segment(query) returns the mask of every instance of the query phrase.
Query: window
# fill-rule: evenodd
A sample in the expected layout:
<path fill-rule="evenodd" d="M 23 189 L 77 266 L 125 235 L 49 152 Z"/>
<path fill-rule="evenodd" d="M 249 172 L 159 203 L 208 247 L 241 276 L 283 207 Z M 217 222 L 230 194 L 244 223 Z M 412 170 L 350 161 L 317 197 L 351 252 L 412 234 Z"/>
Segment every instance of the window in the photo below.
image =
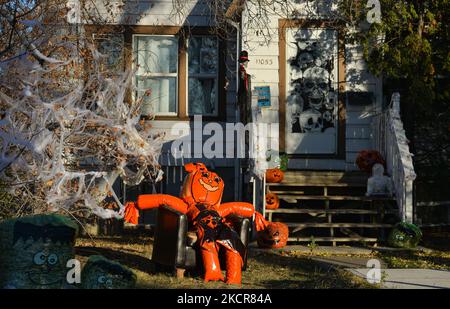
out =
<path fill-rule="evenodd" d="M 210 36 L 194 36 L 189 39 L 188 52 L 188 111 L 189 115 L 197 115 L 218 116 L 218 41 L 216 37 Z"/>
<path fill-rule="evenodd" d="M 123 67 L 124 39 L 122 34 L 100 34 L 94 33 L 93 36 L 96 46 L 98 50 L 104 57 L 101 63 L 101 69 L 111 74 L 116 74 L 123 71 Z"/>
<path fill-rule="evenodd" d="M 134 80 L 136 91 L 132 93 L 131 100 L 142 99 L 143 103 L 141 113 L 144 118 L 154 114 L 157 119 L 164 120 L 180 119 L 187 120 L 194 115 L 202 115 L 210 120 L 226 116 L 225 108 L 226 96 L 224 87 L 225 77 L 224 71 L 225 45 L 218 37 L 211 34 L 211 28 L 203 27 L 189 29 L 190 36 L 186 37 L 185 29 L 175 26 L 127 26 L 124 31 L 125 53 L 125 63 L 131 63 L 136 69 Z M 128 49 L 132 49 L 132 53 L 128 53 Z"/>
<path fill-rule="evenodd" d="M 142 115 L 156 114 L 157 115 L 176 115 L 178 111 L 177 106 L 178 72 L 178 38 L 174 36 L 148 35 L 133 35 L 133 49 L 137 70 L 135 80 L 137 91 L 136 96 L 139 98 L 143 97 Z"/>

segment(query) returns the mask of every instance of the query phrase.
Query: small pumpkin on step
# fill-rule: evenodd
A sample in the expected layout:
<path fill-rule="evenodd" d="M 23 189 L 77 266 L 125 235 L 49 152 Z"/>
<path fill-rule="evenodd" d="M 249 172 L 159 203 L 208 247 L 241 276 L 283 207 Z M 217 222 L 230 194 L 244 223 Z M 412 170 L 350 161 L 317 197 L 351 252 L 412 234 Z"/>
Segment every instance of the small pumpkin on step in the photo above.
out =
<path fill-rule="evenodd" d="M 266 172 L 266 182 L 271 183 L 281 183 L 284 177 L 284 173 L 281 169 L 277 168 L 273 169 L 268 169 Z"/>
<path fill-rule="evenodd" d="M 273 193 L 267 193 L 266 196 L 266 209 L 273 210 L 275 210 L 279 208 L 279 199 L 277 195 Z"/>

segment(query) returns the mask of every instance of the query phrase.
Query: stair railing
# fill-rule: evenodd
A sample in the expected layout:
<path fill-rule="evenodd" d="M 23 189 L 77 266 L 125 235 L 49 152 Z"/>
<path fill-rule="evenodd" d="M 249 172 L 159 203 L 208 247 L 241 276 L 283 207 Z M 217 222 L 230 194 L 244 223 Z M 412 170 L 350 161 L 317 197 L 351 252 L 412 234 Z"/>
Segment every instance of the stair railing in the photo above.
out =
<path fill-rule="evenodd" d="M 408 144 L 409 142 L 406 136 L 400 116 L 400 93 L 393 93 L 389 107 L 377 116 L 375 117 L 375 132 L 376 130 L 375 145 L 376 149 L 382 154 L 386 161 L 387 168 L 387 172 L 392 178 L 395 191 L 395 195 L 399 211 L 400 218 L 404 221 L 411 223 L 413 222 L 413 183 L 416 177 L 412 158 L 413 154 L 410 153 Z"/>

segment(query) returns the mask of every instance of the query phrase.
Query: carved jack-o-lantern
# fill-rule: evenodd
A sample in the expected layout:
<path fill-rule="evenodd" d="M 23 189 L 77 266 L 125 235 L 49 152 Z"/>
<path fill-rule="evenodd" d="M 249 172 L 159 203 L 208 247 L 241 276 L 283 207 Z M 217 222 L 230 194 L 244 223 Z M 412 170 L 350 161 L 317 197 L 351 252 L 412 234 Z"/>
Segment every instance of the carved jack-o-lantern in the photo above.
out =
<path fill-rule="evenodd" d="M 286 246 L 289 234 L 288 228 L 286 224 L 279 222 L 270 222 L 268 226 L 265 230 L 258 232 L 257 239 L 258 246 L 262 248 L 281 248 Z"/>
<path fill-rule="evenodd" d="M 268 169 L 266 172 L 266 181 L 269 183 L 281 183 L 284 177 L 284 172 L 281 170 L 277 168 L 278 169 Z"/>
<path fill-rule="evenodd" d="M 273 193 L 267 193 L 266 196 L 266 209 L 275 210 L 279 208 L 279 199 L 277 195 Z"/>
<path fill-rule="evenodd" d="M 369 173 L 373 172 L 372 171 L 373 166 L 378 163 L 384 166 L 385 166 L 385 162 L 382 156 L 378 151 L 374 150 L 363 150 L 358 153 L 358 155 L 356 159 L 356 164 L 360 170 Z"/>
<path fill-rule="evenodd" d="M 185 169 L 189 174 L 185 179 L 181 195 L 184 201 L 191 201 L 196 204 L 199 203 L 206 204 L 212 206 L 217 206 L 220 204 L 224 188 L 224 182 L 215 172 L 208 171 L 205 165 L 201 163 L 190 163 L 185 165 Z"/>

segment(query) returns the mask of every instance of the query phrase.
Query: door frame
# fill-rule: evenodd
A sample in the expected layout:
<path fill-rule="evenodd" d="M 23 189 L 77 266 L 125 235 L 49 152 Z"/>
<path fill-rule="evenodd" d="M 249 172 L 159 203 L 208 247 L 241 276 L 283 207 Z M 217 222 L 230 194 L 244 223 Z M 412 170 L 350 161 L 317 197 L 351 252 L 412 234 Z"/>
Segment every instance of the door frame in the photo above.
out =
<path fill-rule="evenodd" d="M 341 28 L 343 25 L 334 21 L 323 21 L 299 19 L 279 19 L 278 23 L 279 41 L 279 121 L 280 151 L 285 153 L 286 147 L 286 137 L 285 133 L 286 119 L 286 73 L 287 68 L 286 63 L 286 30 L 289 28 L 327 28 L 337 30 L 338 34 L 338 111 L 337 150 L 336 154 L 289 154 L 289 158 L 336 159 L 345 159 L 346 139 L 346 111 L 345 88 L 346 83 L 345 48 L 344 34 Z"/>

